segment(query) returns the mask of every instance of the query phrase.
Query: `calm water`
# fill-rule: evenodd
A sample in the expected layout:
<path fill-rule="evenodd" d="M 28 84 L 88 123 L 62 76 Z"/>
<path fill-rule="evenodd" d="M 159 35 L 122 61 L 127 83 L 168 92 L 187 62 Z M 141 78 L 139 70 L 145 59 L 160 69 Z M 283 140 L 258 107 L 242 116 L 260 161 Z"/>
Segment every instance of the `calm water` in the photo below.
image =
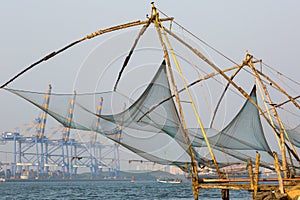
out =
<path fill-rule="evenodd" d="M 140 199 L 155 199 L 159 200 L 164 199 L 189 200 L 193 199 L 190 183 L 174 184 L 164 184 L 153 182 L 147 182 L 137 181 L 134 183 L 123 181 L 79 181 L 67 182 L 63 181 L 61 182 L 8 182 L 0 183 L 0 199 L 68 199 L 112 199 L 110 200 L 119 199 L 129 200 Z M 201 190 L 200 199 L 221 199 L 220 190 Z M 244 191 L 232 191 L 230 194 L 230 199 L 251 199 L 251 193 Z"/>

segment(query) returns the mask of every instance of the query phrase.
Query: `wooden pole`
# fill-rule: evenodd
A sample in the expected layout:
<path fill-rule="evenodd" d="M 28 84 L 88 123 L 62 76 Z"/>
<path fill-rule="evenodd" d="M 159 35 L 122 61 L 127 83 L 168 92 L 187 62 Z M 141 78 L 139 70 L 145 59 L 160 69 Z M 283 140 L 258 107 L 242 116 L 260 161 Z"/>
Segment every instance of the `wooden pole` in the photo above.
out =
<path fill-rule="evenodd" d="M 274 86 L 281 92 L 288 97 L 289 100 L 299 109 L 300 109 L 300 106 L 299 105 L 293 97 L 291 96 L 283 89 L 275 82 L 269 77 L 262 72 L 261 71 L 257 71 L 260 75 L 267 79 L 270 83 L 271 84 Z"/>
<path fill-rule="evenodd" d="M 275 151 L 273 152 L 274 160 L 275 170 L 276 170 L 278 182 L 279 188 L 280 193 L 282 194 L 284 193 L 283 182 L 281 175 L 280 165 L 278 160 L 278 156 L 276 152 Z"/>
<path fill-rule="evenodd" d="M 288 151 L 290 162 L 291 167 L 290 174 L 289 178 L 295 177 L 296 175 L 296 170 L 294 165 L 293 162 L 290 151 Z"/>
<path fill-rule="evenodd" d="M 280 165 L 278 160 L 278 156 L 276 152 L 274 151 L 273 153 L 274 159 L 275 171 L 276 169 L 278 184 L 280 193 L 283 194 L 284 192 L 283 185 L 283 181 L 281 176 Z"/>
<path fill-rule="evenodd" d="M 144 34 L 146 30 L 150 24 L 150 20 L 148 20 L 148 23 L 144 25 L 138 34 L 135 40 L 133 45 L 130 50 L 129 53 L 125 59 L 123 63 L 123 65 L 120 71 L 116 82 L 114 87 L 113 91 L 116 91 L 118 84 L 120 80 L 122 74 L 130 59 L 138 43 L 138 42 L 143 34 Z"/>
<path fill-rule="evenodd" d="M 218 101 L 214 110 L 213 114 L 209 127 L 212 128 L 216 114 L 223 98 L 224 97 L 226 92 L 230 85 L 230 83 L 228 82 L 225 87 Z M 239 73 L 242 68 L 243 68 L 244 64 L 243 64 L 239 66 L 238 67 L 238 68 L 230 78 L 232 81 L 238 73 Z"/>
<path fill-rule="evenodd" d="M 251 158 L 248 158 L 247 161 L 247 166 L 249 174 L 250 182 L 250 186 L 253 191 L 254 186 L 253 179 L 253 172 Z"/>
<path fill-rule="evenodd" d="M 201 178 L 201 183 L 223 183 L 240 182 L 250 182 L 250 178 L 239 178 L 225 179 L 221 179 L 203 178 L 202 180 Z M 278 180 L 277 178 L 259 178 L 258 181 L 261 182 L 274 182 Z M 289 181 L 300 182 L 300 178 L 284 178 L 281 180 L 285 181 Z"/>
<path fill-rule="evenodd" d="M 280 127 L 279 133 L 280 137 L 280 148 L 282 156 L 282 169 L 284 174 L 284 178 L 287 178 L 287 166 L 286 157 L 285 144 L 285 140 L 283 130 L 282 123 L 277 111 L 274 106 L 273 102 L 267 89 L 265 84 L 264 84 L 257 71 L 253 63 L 251 58 L 253 57 L 252 55 L 248 54 L 248 51 L 246 57 L 248 62 L 247 64 L 252 70 L 256 78 L 260 83 L 262 86 L 266 96 L 267 96 L 272 111 L 277 120 L 278 124 Z"/>
<path fill-rule="evenodd" d="M 32 64 L 20 72 L 5 83 L 0 87 L 0 88 L 4 88 L 5 87 L 10 83 L 12 82 L 17 78 L 37 65 L 45 61 L 46 61 L 55 56 L 70 48 L 83 41 L 100 35 L 106 33 L 118 30 L 127 28 L 144 24 L 147 24 L 149 20 L 144 20 L 146 21 L 137 21 L 131 22 L 124 24 L 115 26 L 105 29 L 99 30 L 90 34 L 75 41 L 67 45 L 62 48 L 47 55 L 38 61 Z M 170 20 L 173 18 L 169 19 Z"/>
<path fill-rule="evenodd" d="M 291 102 L 291 100 L 287 100 L 283 102 L 277 104 L 276 107 L 280 107 L 290 102 Z M 300 98 L 300 95 L 297 96 L 292 98 L 296 100 Z"/>
<path fill-rule="evenodd" d="M 253 56 L 247 53 L 246 58 L 247 59 L 243 62 L 245 63 L 251 68 L 255 76 L 257 81 L 261 84 L 268 99 L 270 106 L 271 104 L 271 109 L 275 117 L 276 117 L 279 128 L 279 138 L 280 136 L 279 146 L 281 150 L 282 156 L 284 177 L 287 178 L 290 173 L 287 161 L 285 149 L 285 145 L 286 145 L 285 141 L 284 133 L 290 144 L 291 148 L 291 149 L 287 146 L 288 152 L 291 157 L 290 152 L 291 151 L 292 151 L 293 155 L 298 158 L 298 154 L 290 140 L 290 139 L 282 122 L 280 118 L 276 109 L 276 107 L 273 103 L 265 84 L 263 82 L 259 75 L 263 76 L 265 78 L 277 87 L 281 92 L 285 94 L 290 98 L 292 97 L 288 95 L 288 94 L 275 83 L 267 76 L 261 72 L 257 70 L 256 69 L 254 65 L 255 62 L 260 62 L 261 64 L 261 60 L 257 61 L 252 61 Z M 273 127 L 275 125 L 274 124 L 272 119 L 270 116 L 270 120 L 272 124 Z M 269 115 L 269 110 L 267 107 L 267 111 Z M 296 105 L 298 105 L 297 102 Z"/>
<path fill-rule="evenodd" d="M 222 189 L 221 192 L 222 196 L 222 200 L 229 200 L 230 199 L 229 196 L 229 191 L 231 190 L 227 189 Z"/>
<path fill-rule="evenodd" d="M 178 91 L 172 71 L 170 63 L 170 60 L 166 46 L 163 40 L 162 35 L 160 28 L 160 20 L 158 14 L 154 5 L 154 3 L 152 3 L 152 12 L 151 17 L 152 21 L 155 25 L 164 53 L 164 57 L 168 68 L 172 84 L 179 112 L 181 118 L 181 122 L 183 127 L 184 135 L 189 152 L 191 157 L 192 173 L 192 186 L 194 197 L 195 200 L 198 200 L 198 173 L 197 164 L 195 160 L 194 154 L 190 140 L 183 112 L 182 107 L 179 96 Z"/>
<path fill-rule="evenodd" d="M 260 155 L 257 151 L 256 156 L 255 170 L 254 175 L 254 183 L 253 194 L 253 198 L 255 198 L 256 194 L 257 196 L 259 177 L 259 171 L 260 159 Z"/>
<path fill-rule="evenodd" d="M 201 131 L 205 141 L 214 164 L 219 177 L 221 178 L 221 173 L 219 167 L 212 149 L 206 133 L 205 129 L 201 120 L 195 104 L 191 94 L 189 90 L 181 69 L 178 62 L 173 49 L 165 31 L 164 30 L 163 26 L 162 28 L 163 32 L 173 59 L 179 74 L 184 85 L 185 90 L 188 96 L 190 101 L 196 118 L 199 126 L 200 126 Z"/>
<path fill-rule="evenodd" d="M 189 88 L 196 84 L 201 82 L 202 81 L 209 79 L 215 76 L 219 75 L 219 73 L 218 72 L 214 72 L 209 74 L 208 74 L 187 85 L 188 89 Z M 173 95 L 165 99 L 154 106 L 146 112 L 137 120 L 138 122 L 142 120 L 141 119 L 150 113 L 154 110 L 159 106 L 170 99 L 175 97 L 174 93 Z M 235 66 L 222 70 L 224 72 L 230 71 L 236 69 L 240 67 L 241 66 Z M 178 90 L 178 93 L 180 93 L 186 90 L 184 89 L 186 88 L 181 88 L 183 89 Z"/>
<path fill-rule="evenodd" d="M 201 59 L 209 65 L 221 75 L 235 88 L 248 100 L 258 109 L 260 113 L 267 122 L 271 127 L 275 133 L 279 135 L 280 134 L 277 129 L 273 126 L 269 119 L 268 119 L 263 111 L 253 99 L 247 94 L 245 90 L 244 90 L 240 87 L 232 80 L 218 67 L 208 59 L 200 52 L 184 41 L 175 34 L 166 28 L 164 26 L 165 31 L 173 37 L 178 41 L 184 45 L 194 53 Z M 300 161 L 300 159 L 297 155 L 292 152 L 297 161 Z M 287 148 L 290 148 L 288 147 L 290 146 L 286 145 Z"/>

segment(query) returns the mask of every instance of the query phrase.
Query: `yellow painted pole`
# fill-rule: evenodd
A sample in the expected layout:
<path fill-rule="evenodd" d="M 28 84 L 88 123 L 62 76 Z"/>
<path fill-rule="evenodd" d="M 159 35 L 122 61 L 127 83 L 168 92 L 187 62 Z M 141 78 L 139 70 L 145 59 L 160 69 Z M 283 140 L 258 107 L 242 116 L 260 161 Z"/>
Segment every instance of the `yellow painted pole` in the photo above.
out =
<path fill-rule="evenodd" d="M 282 156 L 282 169 L 284 174 L 284 178 L 287 178 L 287 164 L 286 159 L 285 144 L 285 140 L 282 127 L 281 126 L 281 120 L 276 109 L 275 108 L 273 104 L 273 102 L 267 89 L 265 84 L 264 84 L 257 71 L 252 61 L 252 59 L 248 59 L 248 63 L 247 64 L 252 70 L 256 78 L 261 84 L 263 88 L 265 95 L 266 95 L 271 106 L 271 109 L 273 113 L 277 120 L 280 127 L 279 133 L 280 135 L 280 148 Z M 246 57 L 250 57 L 252 58 L 253 56 L 247 53 Z"/>
<path fill-rule="evenodd" d="M 263 111 L 258 105 L 245 91 L 245 90 L 240 87 L 232 80 L 217 66 L 208 59 L 200 52 L 184 41 L 175 34 L 169 30 L 164 27 L 164 28 L 168 34 L 169 34 L 189 49 L 194 53 L 201 59 L 209 65 L 221 75 L 235 88 L 248 100 L 257 108 L 262 116 L 271 127 L 276 134 L 280 135 L 280 134 L 276 128 L 277 127 L 274 127 Z M 292 152 L 295 158 L 300 162 L 300 158 L 293 152 Z M 287 148 L 289 148 L 288 145 Z"/>
<path fill-rule="evenodd" d="M 210 145 L 210 143 L 206 134 L 206 132 L 203 126 L 202 120 L 200 118 L 199 114 L 197 110 L 193 99 L 188 87 L 187 83 L 184 78 L 183 74 L 176 57 L 173 49 L 164 29 L 165 28 L 162 28 L 164 35 L 168 45 L 168 47 L 170 51 L 175 64 L 182 81 L 184 85 L 184 87 L 187 93 L 192 106 L 194 112 L 198 123 L 202 132 L 202 134 L 204 138 L 206 143 L 209 150 L 209 152 L 216 168 L 219 178 L 222 178 L 220 170 L 216 161 L 216 159 L 212 149 Z"/>
<path fill-rule="evenodd" d="M 151 19 L 153 20 L 152 23 L 154 23 L 157 30 L 158 34 L 162 47 L 164 51 L 164 57 L 168 68 L 175 96 L 176 101 L 178 106 L 179 113 L 180 115 L 184 133 L 184 135 L 189 152 L 191 157 L 192 173 L 192 186 L 194 197 L 195 200 L 198 200 L 198 173 L 197 164 L 195 160 L 194 154 L 189 137 L 185 120 L 179 96 L 178 91 L 172 71 L 170 63 L 170 61 L 167 49 L 165 44 L 163 40 L 161 30 L 160 31 L 161 26 L 158 14 L 154 5 L 154 3 L 152 3 L 152 10 Z"/>
<path fill-rule="evenodd" d="M 256 156 L 255 170 L 254 175 L 254 183 L 253 194 L 253 198 L 255 198 L 257 194 L 259 181 L 259 171 L 260 159 L 260 155 L 257 151 Z"/>

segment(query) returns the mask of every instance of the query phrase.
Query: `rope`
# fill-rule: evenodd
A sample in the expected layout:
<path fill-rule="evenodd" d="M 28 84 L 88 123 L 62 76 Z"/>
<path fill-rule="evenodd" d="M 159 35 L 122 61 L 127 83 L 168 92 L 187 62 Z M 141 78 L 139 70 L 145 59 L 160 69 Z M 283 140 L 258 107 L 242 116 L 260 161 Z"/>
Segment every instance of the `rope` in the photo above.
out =
<path fill-rule="evenodd" d="M 114 91 L 116 91 L 117 87 L 118 84 L 122 74 L 129 61 L 134 50 L 137 45 L 138 42 L 140 38 L 144 33 L 150 24 L 150 20 L 149 19 L 148 23 L 143 26 L 135 40 L 135 41 L 133 45 L 123 63 L 123 65 L 118 75 L 118 77 L 114 87 Z"/>
<path fill-rule="evenodd" d="M 195 35 L 190 31 L 184 27 L 174 20 L 171 21 L 178 26 L 183 30 L 185 31 L 193 37 L 211 49 L 229 61 L 237 65 L 239 65 L 235 61 L 227 56 L 223 53 L 212 46 L 210 45 L 202 39 Z M 284 76 L 284 77 L 298 85 L 300 85 L 300 83 L 286 76 L 280 72 L 279 72 L 275 70 L 266 64 L 264 63 L 262 64 L 269 68 L 275 71 L 280 75 Z M 286 103 L 290 102 L 290 100 L 287 101 L 282 103 L 283 104 L 279 104 L 275 107 L 278 107 L 284 105 Z M 165 16 L 167 17 L 169 16 L 162 11 L 158 9 L 157 10 Z M 294 98 L 295 100 L 300 97 L 300 95 Z M 248 72 L 250 71 L 245 70 Z M 276 89 L 278 90 L 277 87 Z"/>
<path fill-rule="evenodd" d="M 71 43 L 60 49 L 49 54 L 43 58 L 24 69 L 1 86 L 0 89 L 4 88 L 5 87 L 16 79 L 20 76 L 34 67 L 39 64 L 53 57 L 62 52 L 79 43 L 87 39 L 92 39 L 92 38 L 105 33 L 111 32 L 117 30 L 126 28 L 143 24 L 148 23 L 148 19 L 147 21 L 137 21 L 131 22 L 124 24 L 115 26 L 105 29 L 94 32 L 76 41 Z"/>
<path fill-rule="evenodd" d="M 263 65 L 268 68 L 272 70 L 278 74 L 278 75 L 282 76 L 287 79 L 296 84 L 300 86 L 300 83 L 296 81 L 291 78 L 290 78 L 282 73 L 276 70 L 269 65 L 263 62 L 262 63 Z"/>
<path fill-rule="evenodd" d="M 196 39 L 198 40 L 205 45 L 226 59 L 236 65 L 240 65 L 232 59 L 227 56 L 223 53 L 212 46 L 210 45 L 202 39 L 197 36 L 187 29 L 174 20 L 172 20 L 173 23 L 177 25 L 182 29 L 192 36 Z M 167 17 L 169 16 L 157 8 L 157 10 L 165 16 Z"/>
<path fill-rule="evenodd" d="M 221 95 L 213 113 L 213 116 L 209 127 L 212 128 L 216 114 L 223 98 L 224 97 L 226 92 L 230 85 L 230 83 L 228 82 Z M 239 66 L 237 70 L 235 72 L 230 78 L 231 80 L 235 79 L 233 78 L 238 74 L 241 69 L 242 69 L 243 65 Z"/>

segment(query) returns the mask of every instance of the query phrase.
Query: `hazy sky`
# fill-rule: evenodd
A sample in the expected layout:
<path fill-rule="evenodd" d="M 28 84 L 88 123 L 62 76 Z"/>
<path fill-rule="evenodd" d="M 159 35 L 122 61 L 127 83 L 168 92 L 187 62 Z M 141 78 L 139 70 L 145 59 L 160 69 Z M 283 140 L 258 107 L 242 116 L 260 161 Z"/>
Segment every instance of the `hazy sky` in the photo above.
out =
<path fill-rule="evenodd" d="M 253 1 L 249 2 L 237 1 L 185 1 L 175 3 L 174 1 L 157 1 L 156 6 L 170 16 L 174 16 L 176 21 L 183 25 L 195 34 L 230 57 L 239 62 L 244 58 L 245 50 L 249 50 L 253 54 L 275 68 L 297 80 L 299 69 L 298 55 L 300 46 L 300 15 L 299 10 L 300 2 L 295 0 L 283 1 Z M 150 1 L 48 1 L 12 1 L 3 2 L 0 9 L 1 44 L 0 53 L 1 63 L 0 83 L 2 84 L 18 72 L 47 54 L 89 33 L 114 25 L 139 19 L 144 20 L 146 15 L 150 12 Z M 90 40 L 55 58 L 47 64 L 43 64 L 18 79 L 9 86 L 15 88 L 44 91 L 49 83 L 48 77 L 58 77 L 50 82 L 62 92 L 71 92 L 73 84 L 65 84 L 73 81 L 78 67 L 86 55 L 86 48 L 91 44 L 95 45 Z M 4 131 L 31 120 L 37 115 L 37 110 L 26 102 L 15 96 L 5 91 L 0 91 L 1 102 L 0 107 L 1 118 L 0 125 L 0 131 Z M 72 66 L 63 66 L 65 59 L 72 59 Z M 77 57 L 70 57 L 74 53 Z"/>
<path fill-rule="evenodd" d="M 174 16 L 176 21 L 183 25 L 195 34 L 233 59 L 238 62 L 244 59 L 245 51 L 248 50 L 257 57 L 262 59 L 268 64 L 294 79 L 299 81 L 298 74 L 300 70 L 299 66 L 300 32 L 300 2 L 296 0 L 278 1 L 267 0 L 261 1 L 256 0 L 252 1 L 177 1 L 165 0 L 155 2 L 157 7 L 169 15 Z M 40 1 L 34 0 L 20 1 L 13 0 L 2 2 L 0 9 L 0 25 L 1 29 L 0 45 L 0 81 L 1 85 L 24 68 L 53 51 L 96 30 L 126 22 L 145 19 L 151 8 L 150 1 L 133 0 L 127 1 L 97 1 L 93 0 L 83 1 Z M 87 50 L 92 48 L 97 44 L 87 41 L 58 56 L 52 60 L 35 68 L 9 85 L 9 87 L 30 90 L 45 91 L 50 81 L 58 91 L 71 92 L 73 84 L 78 68 L 87 55 Z M 37 117 L 39 111 L 33 106 L 16 96 L 0 89 L 0 113 L 1 117 L 0 126 L 0 133 L 30 121 Z M 62 65 L 67 62 L 67 66 Z"/>

